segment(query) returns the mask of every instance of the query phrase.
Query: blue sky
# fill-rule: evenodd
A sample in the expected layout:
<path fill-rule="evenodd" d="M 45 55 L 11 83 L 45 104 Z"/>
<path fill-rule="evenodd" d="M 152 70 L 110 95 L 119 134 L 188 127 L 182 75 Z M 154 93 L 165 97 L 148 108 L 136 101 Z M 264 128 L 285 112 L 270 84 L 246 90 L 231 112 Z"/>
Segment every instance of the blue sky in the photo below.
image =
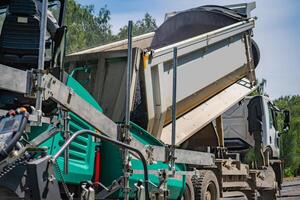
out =
<path fill-rule="evenodd" d="M 258 18 L 256 27 L 254 33 L 254 38 L 258 44 L 261 51 L 261 60 L 257 70 L 257 75 L 259 79 L 265 78 L 267 82 L 266 92 L 274 99 L 282 95 L 291 95 L 300 94 L 300 19 L 300 0 L 291 0 L 287 1 L 281 0 L 257 0 L 257 7 L 253 13 Z M 180 0 L 117 0 L 76 0 L 83 5 L 94 4 L 97 11 L 106 4 L 111 13 L 111 23 L 113 26 L 113 31 L 116 33 L 123 25 L 127 24 L 128 20 L 137 20 L 142 18 L 147 11 L 156 19 L 158 26 L 162 23 L 164 18 L 164 14 L 171 11 L 177 11 L 208 4 L 224 5 L 245 2 L 251 2 L 246 0 Z"/>

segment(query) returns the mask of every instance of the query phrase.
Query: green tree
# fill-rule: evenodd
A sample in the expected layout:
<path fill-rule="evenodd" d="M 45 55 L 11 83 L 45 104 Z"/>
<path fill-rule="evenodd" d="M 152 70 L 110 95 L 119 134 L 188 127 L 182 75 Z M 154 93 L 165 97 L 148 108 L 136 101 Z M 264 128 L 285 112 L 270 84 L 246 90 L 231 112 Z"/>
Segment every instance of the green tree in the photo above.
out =
<path fill-rule="evenodd" d="M 67 41 L 67 48 L 68 52 L 72 52 L 89 47 L 91 47 L 111 41 L 113 37 L 111 30 L 111 25 L 109 24 L 110 18 L 110 12 L 106 6 L 100 9 L 98 15 L 94 15 L 94 5 L 83 6 L 77 3 L 73 0 L 68 0 L 68 6 L 66 16 L 66 24 L 68 28 Z"/>
<path fill-rule="evenodd" d="M 80 50 L 97 46 L 107 43 L 127 38 L 127 26 L 122 27 L 119 33 L 115 35 L 112 34 L 111 26 L 110 22 L 111 18 L 111 14 L 109 10 L 106 5 L 100 9 L 99 13 L 95 15 L 94 5 L 83 6 L 73 0 L 68 0 L 68 5 L 66 17 L 66 24 L 68 28 L 67 41 L 67 53 L 74 52 Z M 133 34 L 134 36 L 154 31 L 157 28 L 156 21 L 149 13 L 146 13 L 143 19 L 136 21 L 133 26 Z"/>
<path fill-rule="evenodd" d="M 144 18 L 133 23 L 133 29 L 132 27 L 133 36 L 135 36 L 151 32 L 153 31 L 157 28 L 156 21 L 149 13 L 146 13 L 144 16 Z M 123 39 L 127 38 L 127 35 L 128 27 L 126 24 L 124 27 L 120 28 L 120 30 L 117 36 L 118 39 Z"/>
<path fill-rule="evenodd" d="M 300 96 L 290 96 L 280 97 L 279 99 L 275 100 L 275 104 L 281 109 L 287 109 L 290 111 L 291 115 L 290 128 L 288 132 L 281 135 L 281 159 L 283 159 L 285 168 L 285 175 L 299 175 L 300 170 Z M 279 116 L 279 126 L 282 131 L 283 125 L 283 116 Z"/>

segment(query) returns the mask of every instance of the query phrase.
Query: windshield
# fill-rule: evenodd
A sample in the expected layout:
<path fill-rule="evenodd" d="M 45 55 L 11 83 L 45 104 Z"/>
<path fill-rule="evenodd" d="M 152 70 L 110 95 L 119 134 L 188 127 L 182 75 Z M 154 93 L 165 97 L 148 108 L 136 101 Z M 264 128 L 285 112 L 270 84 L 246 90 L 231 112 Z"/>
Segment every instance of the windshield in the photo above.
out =
<path fill-rule="evenodd" d="M 274 107 L 270 102 L 268 105 L 269 115 L 270 129 L 273 125 L 275 129 L 278 130 L 277 121 L 277 112 L 276 112 Z"/>

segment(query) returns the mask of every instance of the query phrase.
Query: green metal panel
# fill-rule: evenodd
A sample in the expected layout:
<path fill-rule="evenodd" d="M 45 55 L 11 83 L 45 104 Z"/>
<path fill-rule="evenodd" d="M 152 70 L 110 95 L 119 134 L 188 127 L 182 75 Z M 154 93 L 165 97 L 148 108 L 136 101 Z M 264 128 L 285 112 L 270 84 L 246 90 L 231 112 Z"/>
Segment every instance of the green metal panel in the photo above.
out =
<path fill-rule="evenodd" d="M 103 112 L 102 108 L 100 106 L 90 93 L 78 82 L 72 77 L 70 76 L 68 76 L 67 82 L 67 86 L 71 87 L 73 89 L 75 93 L 81 97 L 87 102 L 95 108 L 101 112 Z"/>
<path fill-rule="evenodd" d="M 80 136 L 73 141 L 69 147 L 69 170 L 68 174 L 64 174 L 64 180 L 68 183 L 78 184 L 83 181 L 92 179 L 94 172 L 95 150 L 96 143 L 94 142 L 92 137 L 88 135 Z M 67 86 L 71 87 L 74 91 L 76 93 L 101 112 L 102 112 L 102 109 L 94 99 L 73 77 L 69 76 L 67 82 Z M 69 113 L 70 115 L 70 130 L 71 134 L 79 130 L 85 129 L 94 130 L 94 128 L 73 113 Z M 61 134 L 57 134 L 55 137 L 51 154 L 55 154 L 60 148 L 64 142 L 63 138 Z M 64 161 L 63 155 L 57 159 L 61 170 L 63 169 Z"/>
<path fill-rule="evenodd" d="M 94 169 L 95 149 L 96 144 L 91 136 L 85 135 L 80 136 L 72 142 L 69 148 L 69 170 L 68 174 L 63 174 L 65 182 L 74 184 L 78 184 L 83 181 L 92 179 L 94 173 Z M 67 81 L 67 85 L 73 89 L 75 93 L 76 93 L 101 112 L 103 112 L 101 108 L 89 93 L 73 78 L 69 76 Z M 53 156 L 60 148 L 64 144 L 63 133 L 58 133 L 53 137 L 49 139 L 39 146 L 48 147 L 48 153 Z M 70 118 L 70 130 L 71 134 L 79 130 L 85 129 L 94 130 L 93 127 L 74 114 L 69 112 Z M 44 125 L 40 127 L 33 127 L 30 134 L 30 140 L 47 130 L 51 128 L 51 125 Z M 64 160 L 63 155 L 58 158 L 58 165 L 63 173 Z M 57 176 L 59 182 L 61 177 Z"/>
<path fill-rule="evenodd" d="M 91 136 L 85 135 L 86 136 L 81 136 L 76 139 L 71 143 L 69 151 L 69 174 L 63 174 L 65 182 L 74 184 L 78 184 L 84 180 L 91 180 L 93 176 L 94 170 L 95 148 L 96 144 L 93 140 Z M 62 135 L 62 133 L 57 133 L 55 136 L 49 139 L 40 145 L 40 147 L 48 147 L 48 154 L 53 155 L 58 152 L 58 151 L 64 142 Z M 92 127 L 82 121 L 78 123 L 79 120 L 78 117 L 71 113 L 70 114 L 70 128 L 71 134 L 79 130 L 86 129 L 92 129 Z M 51 128 L 51 125 L 44 125 L 41 127 L 36 127 L 32 128 L 31 133 L 32 136 L 45 132 L 41 130 L 46 130 Z M 63 155 L 58 158 L 57 161 L 61 171 L 63 172 L 63 168 L 64 160 Z M 60 176 L 56 176 L 58 180 L 61 181 Z"/>
<path fill-rule="evenodd" d="M 78 184 L 83 181 L 92 179 L 94 173 L 95 145 L 92 137 L 88 135 L 82 135 L 77 138 L 73 141 L 69 147 L 69 170 L 68 174 L 63 174 L 65 182 L 74 184 Z M 94 130 L 91 126 L 83 121 L 71 112 L 70 115 L 70 130 L 71 134 L 79 130 L 85 129 Z M 64 138 L 63 140 L 62 134 L 58 134 L 53 138 L 53 143 L 50 154 L 52 155 L 56 153 L 64 143 Z M 61 170 L 63 171 L 64 160 L 63 155 L 58 158 L 58 163 Z"/>

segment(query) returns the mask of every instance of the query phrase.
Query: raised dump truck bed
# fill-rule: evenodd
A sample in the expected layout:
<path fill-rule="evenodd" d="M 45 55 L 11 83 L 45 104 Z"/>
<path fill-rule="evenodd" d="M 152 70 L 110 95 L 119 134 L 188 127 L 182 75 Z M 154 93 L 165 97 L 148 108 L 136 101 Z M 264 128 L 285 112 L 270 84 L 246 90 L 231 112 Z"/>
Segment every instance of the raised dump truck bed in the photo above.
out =
<path fill-rule="evenodd" d="M 179 128 L 176 143 L 181 144 L 220 115 L 224 111 L 239 101 L 246 95 L 252 91 L 255 82 L 254 63 L 252 57 L 257 57 L 258 48 L 251 43 L 250 34 L 255 25 L 254 19 L 242 18 L 238 19 L 234 16 L 214 11 L 212 16 L 208 16 L 205 22 L 202 18 L 209 10 L 211 14 L 212 8 L 198 8 L 179 13 L 167 19 L 163 25 L 155 32 L 139 36 L 133 38 L 133 69 L 131 91 L 131 119 L 138 124 L 166 143 L 170 143 L 170 130 L 171 113 L 172 83 L 172 70 L 173 48 L 178 47 L 178 58 L 177 117 L 180 122 L 194 128 L 184 132 Z M 77 80 L 81 81 L 102 106 L 106 115 L 115 121 L 122 121 L 124 117 L 125 81 L 127 58 L 127 40 L 121 41 L 89 49 L 69 55 L 66 62 L 70 72 L 79 67 L 87 68 L 90 72 L 90 76 L 85 73 L 76 73 Z M 202 119 L 195 124 L 192 120 L 189 125 L 184 119 L 189 115 L 196 115 L 200 108 L 211 115 L 201 115 Z M 178 22 L 190 18 L 189 28 L 200 26 L 191 34 L 184 31 L 184 26 Z M 213 20 L 211 26 L 206 25 L 212 17 L 223 17 L 225 21 L 221 24 Z M 174 29 L 181 40 L 173 39 Z M 212 111 L 215 107 L 216 104 L 221 105 L 218 110 Z M 167 37 L 169 31 L 171 38 Z M 215 102 L 209 105 L 208 102 Z M 86 79 L 90 78 L 89 83 Z"/>

